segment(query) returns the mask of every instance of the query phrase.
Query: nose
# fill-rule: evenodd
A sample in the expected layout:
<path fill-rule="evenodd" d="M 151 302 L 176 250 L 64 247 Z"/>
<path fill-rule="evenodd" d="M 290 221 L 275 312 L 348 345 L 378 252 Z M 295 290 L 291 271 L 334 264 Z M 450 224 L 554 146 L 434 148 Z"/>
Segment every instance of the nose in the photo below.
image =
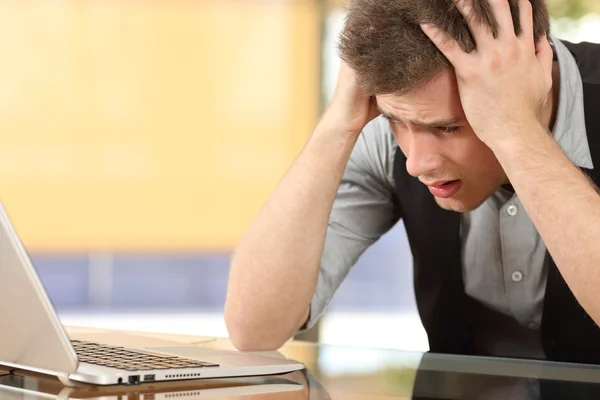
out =
<path fill-rule="evenodd" d="M 443 163 L 441 155 L 439 154 L 438 147 L 439 144 L 434 136 L 423 132 L 411 132 L 410 136 L 409 147 L 405 152 L 407 159 L 406 165 L 407 171 L 411 176 L 416 177 L 432 174 L 433 172 L 442 168 Z"/>

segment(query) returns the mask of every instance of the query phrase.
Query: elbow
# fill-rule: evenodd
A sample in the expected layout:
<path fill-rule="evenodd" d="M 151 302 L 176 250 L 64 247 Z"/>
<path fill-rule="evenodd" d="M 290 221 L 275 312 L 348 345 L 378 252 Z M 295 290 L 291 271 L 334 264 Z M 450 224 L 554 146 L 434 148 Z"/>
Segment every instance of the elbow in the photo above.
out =
<path fill-rule="evenodd" d="M 284 345 L 288 337 L 280 338 L 281 334 L 272 329 L 262 326 L 255 326 L 244 321 L 243 316 L 231 315 L 233 314 L 225 312 L 225 322 L 229 336 L 229 339 L 235 348 L 241 351 L 271 351 L 276 350 Z"/>
<path fill-rule="evenodd" d="M 263 351 L 273 351 L 277 350 L 282 347 L 285 341 L 261 340 L 258 336 L 241 332 L 230 332 L 230 340 L 234 347 L 240 351 L 244 352 Z"/>

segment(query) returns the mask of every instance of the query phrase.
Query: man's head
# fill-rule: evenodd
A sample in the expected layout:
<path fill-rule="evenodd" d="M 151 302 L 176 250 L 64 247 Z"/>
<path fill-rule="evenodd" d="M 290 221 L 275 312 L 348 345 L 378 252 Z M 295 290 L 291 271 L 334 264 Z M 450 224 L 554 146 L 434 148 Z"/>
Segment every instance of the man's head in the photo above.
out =
<path fill-rule="evenodd" d="M 384 116 L 389 117 L 395 138 L 407 159 L 407 171 L 428 185 L 458 180 L 458 184 L 450 184 L 431 188 L 440 207 L 459 211 L 468 211 L 477 207 L 508 179 L 493 153 L 475 135 L 464 115 L 454 74 L 448 61 L 420 28 L 419 23 L 434 24 L 455 39 L 466 52 L 475 50 L 475 42 L 464 19 L 451 0 L 351 0 L 346 24 L 341 36 L 341 56 L 357 74 L 359 83 L 366 94 L 376 97 L 378 106 Z M 534 34 L 536 39 L 549 32 L 549 16 L 544 0 L 530 0 L 533 8 Z M 490 27 L 493 33 L 499 30 L 487 0 L 474 0 L 473 9 L 481 23 Z M 521 31 L 518 6 L 519 0 L 509 0 L 516 33 Z"/>

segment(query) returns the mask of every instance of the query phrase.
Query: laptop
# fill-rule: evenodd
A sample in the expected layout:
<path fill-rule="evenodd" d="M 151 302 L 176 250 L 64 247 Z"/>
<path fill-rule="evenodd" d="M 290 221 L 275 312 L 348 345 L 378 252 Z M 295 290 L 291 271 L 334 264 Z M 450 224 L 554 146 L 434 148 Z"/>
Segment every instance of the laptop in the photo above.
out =
<path fill-rule="evenodd" d="M 0 364 L 19 370 L 25 370 L 55 376 L 65 385 L 72 386 L 77 382 L 104 385 L 126 384 L 135 385 L 139 383 L 211 378 L 275 375 L 303 369 L 304 365 L 298 362 L 276 357 L 231 351 L 190 346 L 127 348 L 98 343 L 70 340 L 63 327 L 21 241 L 11 223 L 3 205 L 0 203 L 0 320 L 3 327 L 0 334 Z"/>

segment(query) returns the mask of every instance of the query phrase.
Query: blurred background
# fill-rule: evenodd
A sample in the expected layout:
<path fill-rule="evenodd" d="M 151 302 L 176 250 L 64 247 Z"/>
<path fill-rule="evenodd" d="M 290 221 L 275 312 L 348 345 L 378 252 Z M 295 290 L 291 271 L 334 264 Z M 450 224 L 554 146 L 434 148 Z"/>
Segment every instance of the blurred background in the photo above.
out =
<path fill-rule="evenodd" d="M 0 46 L 4 58 L 0 66 L 0 196 L 64 324 L 223 336 L 227 335 L 222 316 L 230 252 L 310 135 L 335 86 L 339 64 L 336 51 L 337 36 L 344 20 L 344 1 L 290 0 L 185 0 L 115 1 L 85 0 L 0 2 Z M 412 286 L 412 263 L 403 228 L 400 224 L 369 249 L 350 273 L 312 337 L 330 343 L 427 350 L 426 337 L 417 317 Z M 554 36 L 571 40 L 600 42 L 600 3 L 596 0 L 550 0 Z"/>

